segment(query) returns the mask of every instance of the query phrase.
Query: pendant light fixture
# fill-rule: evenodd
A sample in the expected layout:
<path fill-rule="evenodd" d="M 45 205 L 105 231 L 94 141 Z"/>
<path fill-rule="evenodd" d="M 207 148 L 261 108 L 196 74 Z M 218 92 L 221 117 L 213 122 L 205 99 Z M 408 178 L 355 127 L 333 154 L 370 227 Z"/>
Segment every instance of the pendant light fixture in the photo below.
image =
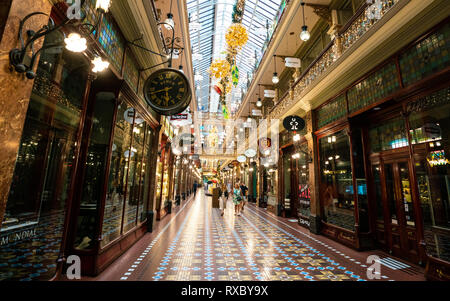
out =
<path fill-rule="evenodd" d="M 302 0 L 301 5 L 302 5 L 303 21 L 302 32 L 300 33 L 300 37 L 302 41 L 308 41 L 310 37 L 310 32 L 309 34 L 308 28 L 305 23 L 305 17 L 304 8 L 305 4 Z"/>
<path fill-rule="evenodd" d="M 261 107 L 262 105 L 261 97 L 258 97 L 258 100 L 257 99 L 256 105 L 257 107 Z M 259 89 L 259 93 L 258 96 L 260 95 L 260 85 L 258 85 Z"/>
<path fill-rule="evenodd" d="M 274 71 L 272 79 L 272 83 L 275 84 L 277 84 L 279 82 L 279 78 L 277 73 L 276 70 L 276 56 L 274 53 Z"/>
<path fill-rule="evenodd" d="M 173 18 L 172 9 L 172 0 L 171 0 L 170 7 L 170 11 L 167 15 L 167 20 L 166 18 L 165 23 L 168 23 L 163 25 L 169 30 L 173 30 L 175 25 Z"/>

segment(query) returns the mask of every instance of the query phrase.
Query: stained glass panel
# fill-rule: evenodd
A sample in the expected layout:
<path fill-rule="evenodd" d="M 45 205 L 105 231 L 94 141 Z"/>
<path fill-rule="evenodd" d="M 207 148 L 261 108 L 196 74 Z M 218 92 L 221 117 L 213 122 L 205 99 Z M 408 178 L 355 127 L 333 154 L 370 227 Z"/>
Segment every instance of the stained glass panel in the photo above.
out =
<path fill-rule="evenodd" d="M 317 123 L 318 129 L 328 124 L 338 120 L 346 116 L 347 110 L 346 105 L 345 94 L 342 94 L 334 100 L 322 107 L 316 112 L 317 119 Z"/>
<path fill-rule="evenodd" d="M 438 30 L 438 31 L 414 46 L 404 53 L 400 58 L 400 66 L 403 82 L 406 87 L 428 76 L 446 68 L 450 65 L 450 57 L 449 53 L 450 43 L 450 23 L 448 23 Z"/>
<path fill-rule="evenodd" d="M 110 59 L 113 66 L 119 71 L 121 70 L 123 56 L 124 50 L 124 40 L 119 31 L 118 27 L 109 14 L 106 14 L 103 18 L 103 22 L 102 27 L 100 31 L 99 41 L 101 45 L 108 55 Z"/>
<path fill-rule="evenodd" d="M 396 67 L 394 63 L 390 63 L 378 71 L 369 76 L 368 78 L 362 81 L 348 91 L 348 98 L 349 112 L 351 113 L 368 106 L 384 98 L 400 88 L 400 84 L 397 75 Z"/>

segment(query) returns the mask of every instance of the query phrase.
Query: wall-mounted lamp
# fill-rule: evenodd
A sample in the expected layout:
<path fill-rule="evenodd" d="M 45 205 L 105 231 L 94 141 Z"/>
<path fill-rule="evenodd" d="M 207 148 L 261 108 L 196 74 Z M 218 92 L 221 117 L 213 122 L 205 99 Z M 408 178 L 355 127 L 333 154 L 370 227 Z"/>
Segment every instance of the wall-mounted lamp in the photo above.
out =
<path fill-rule="evenodd" d="M 96 8 L 98 15 L 98 19 L 96 24 L 84 23 L 84 18 L 80 20 L 68 17 L 58 25 L 56 25 L 53 19 L 48 14 L 41 12 L 35 12 L 26 16 L 20 21 L 19 30 L 19 37 L 21 48 L 12 49 L 9 54 L 10 63 L 18 73 L 25 73 L 28 79 L 33 79 L 37 76 L 33 71 L 35 62 L 38 55 L 42 50 L 64 46 L 59 43 L 53 44 L 49 44 L 36 51 L 35 52 L 33 47 L 35 42 L 39 39 L 48 35 L 69 24 L 77 28 L 78 32 L 71 32 L 66 39 L 64 33 L 62 33 L 65 38 L 64 41 L 66 49 L 73 52 L 84 52 L 87 48 L 87 39 L 81 36 L 79 32 L 83 32 L 82 27 L 90 27 L 89 35 L 97 31 L 99 27 L 104 14 L 107 13 L 111 4 L 111 0 L 97 0 L 96 4 Z M 26 42 L 23 35 L 25 25 L 30 18 L 37 15 L 44 15 L 49 17 L 49 24 L 45 25 L 40 29 L 36 31 L 32 30 L 26 30 L 27 37 Z M 24 60 L 29 48 L 31 49 L 31 59 L 29 65 L 25 64 Z M 83 7 L 86 0 L 82 0 L 80 7 Z M 84 17 L 88 14 L 84 13 Z"/>

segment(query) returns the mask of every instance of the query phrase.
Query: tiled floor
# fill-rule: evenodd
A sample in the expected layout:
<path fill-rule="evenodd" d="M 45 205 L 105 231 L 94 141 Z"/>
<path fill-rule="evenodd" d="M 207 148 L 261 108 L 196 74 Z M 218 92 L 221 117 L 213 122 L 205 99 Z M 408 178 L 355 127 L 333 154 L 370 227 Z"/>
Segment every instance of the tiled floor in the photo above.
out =
<path fill-rule="evenodd" d="M 392 257 L 380 251 L 359 252 L 352 250 L 324 237 L 311 234 L 305 229 L 287 219 L 276 217 L 251 204 L 247 206 L 242 216 L 235 216 L 230 201 L 224 216 L 220 216 L 220 209 L 211 208 L 211 198 L 206 196 L 200 190 L 195 198 L 182 205 L 168 217 L 158 224 L 154 232 L 147 235 L 94 280 L 140 280 L 161 281 L 168 280 L 183 281 L 248 280 L 252 281 L 265 280 L 334 280 L 363 281 L 367 280 L 367 268 L 372 265 L 366 262 L 369 255 L 376 255 L 382 258 L 379 280 L 424 280 L 422 268 Z"/>

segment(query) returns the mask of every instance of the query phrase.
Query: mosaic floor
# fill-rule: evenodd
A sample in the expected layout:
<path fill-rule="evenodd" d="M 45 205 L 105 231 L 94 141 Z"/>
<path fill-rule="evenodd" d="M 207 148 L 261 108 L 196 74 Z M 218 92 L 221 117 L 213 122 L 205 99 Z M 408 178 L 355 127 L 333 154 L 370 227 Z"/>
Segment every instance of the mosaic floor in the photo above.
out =
<path fill-rule="evenodd" d="M 228 202 L 224 217 L 220 215 L 219 209 L 211 208 L 211 198 L 199 193 L 196 198 L 181 206 L 155 231 L 142 239 L 138 244 L 128 251 L 99 276 L 94 280 L 189 281 L 290 281 L 294 280 L 311 281 L 321 280 L 342 281 L 367 281 L 367 270 L 370 264 L 366 263 L 367 256 L 374 254 L 392 260 L 379 251 L 364 253 L 349 249 L 321 236 L 312 235 L 307 230 L 288 220 L 276 217 L 251 204 L 247 206 L 241 216 L 235 216 L 232 210 L 232 203 Z M 397 280 L 424 280 L 422 270 L 406 264 L 396 269 L 394 260 L 392 265 L 382 265 L 380 280 L 390 281 Z"/>

